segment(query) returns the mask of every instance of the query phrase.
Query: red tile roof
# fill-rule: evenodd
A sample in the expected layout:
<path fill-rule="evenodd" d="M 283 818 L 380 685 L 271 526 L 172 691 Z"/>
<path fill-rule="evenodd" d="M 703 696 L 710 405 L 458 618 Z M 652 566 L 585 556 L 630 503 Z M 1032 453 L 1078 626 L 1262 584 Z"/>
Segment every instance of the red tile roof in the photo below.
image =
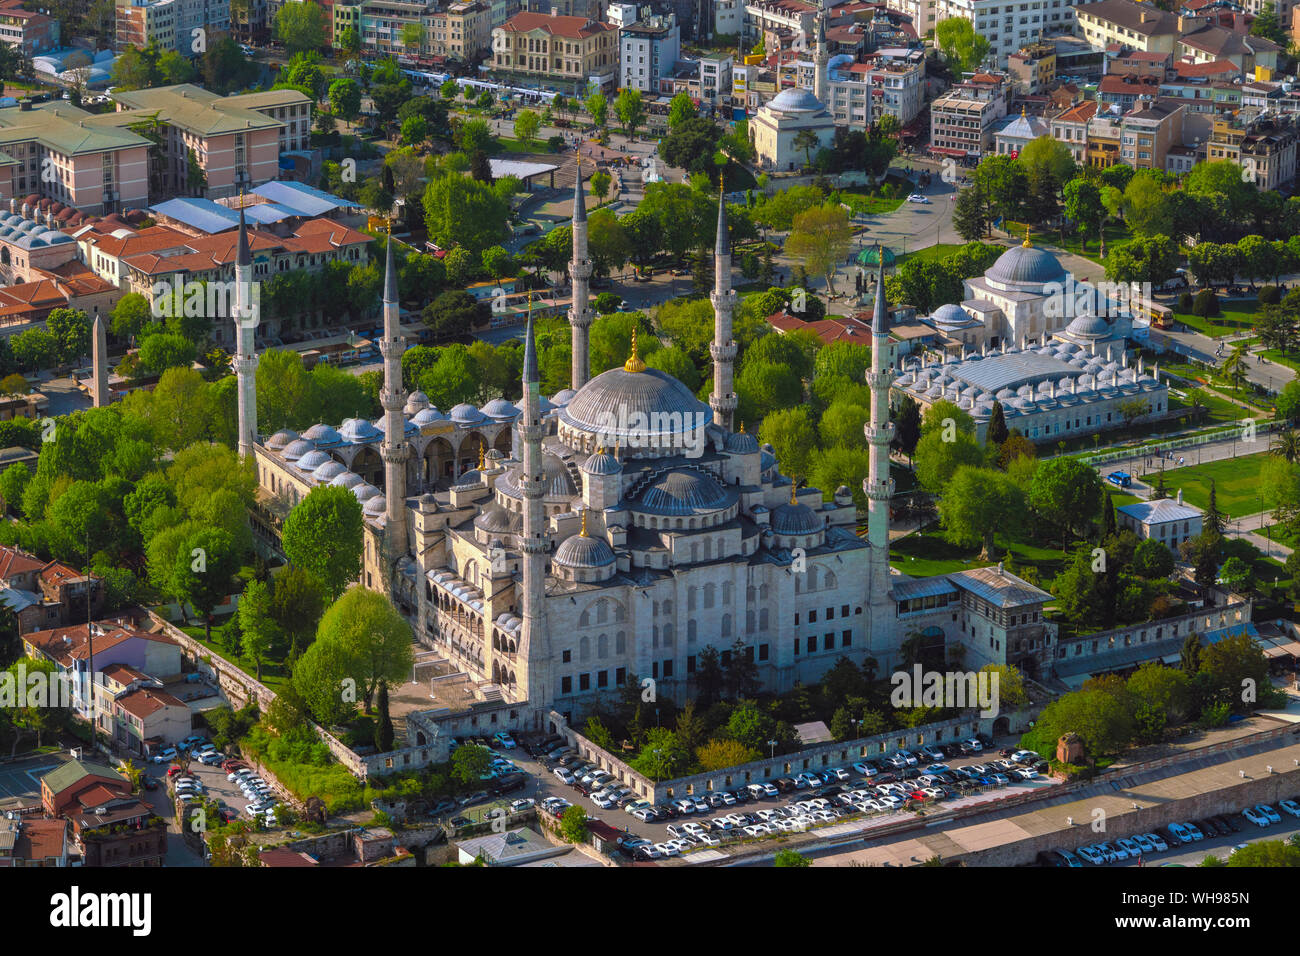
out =
<path fill-rule="evenodd" d="M 10 546 L 0 546 L 0 579 L 7 580 L 18 575 L 34 571 L 39 571 L 46 564 L 34 556 Z"/>
<path fill-rule="evenodd" d="M 186 708 L 186 704 L 167 692 L 152 688 L 141 688 L 129 692 L 116 700 L 115 703 L 132 716 L 143 719 L 165 708 L 172 707 Z"/>
<path fill-rule="evenodd" d="M 540 29 L 549 35 L 572 39 L 582 39 L 602 32 L 617 31 L 617 27 L 612 24 L 577 16 L 553 16 L 537 12 L 521 12 L 508 19 L 501 29 L 514 33 L 525 33 Z"/>

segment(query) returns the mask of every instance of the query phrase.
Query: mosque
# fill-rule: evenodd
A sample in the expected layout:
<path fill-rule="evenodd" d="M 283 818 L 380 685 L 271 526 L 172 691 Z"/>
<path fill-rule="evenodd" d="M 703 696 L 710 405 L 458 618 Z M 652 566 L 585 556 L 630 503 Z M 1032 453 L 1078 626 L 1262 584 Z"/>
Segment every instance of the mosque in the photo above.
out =
<path fill-rule="evenodd" d="M 588 235 L 581 175 L 577 177 L 573 218 L 572 388 L 542 397 L 531 314 L 525 335 L 522 400 L 441 411 L 403 387 L 395 269 L 389 245 L 384 300 L 382 418 L 258 437 L 255 406 L 242 400 L 257 359 L 240 347 L 235 366 L 241 378 L 240 445 L 255 461 L 264 513 L 283 516 L 316 486 L 347 486 L 362 505 L 365 521 L 364 586 L 387 592 L 412 621 L 418 642 L 470 679 L 476 699 L 519 708 L 518 729 L 542 725 L 551 709 L 574 719 L 631 680 L 654 680 L 660 693 L 678 700 L 689 698 L 701 651 L 712 645 L 726 664 L 735 653 L 752 660 L 764 689 L 782 691 L 819 679 L 843 655 L 859 663 L 873 657 L 882 673 L 898 663 L 900 643 L 915 633 L 935 642 L 969 641 L 967 662 L 1032 663 L 1051 643 L 1040 609 L 1049 596 L 1004 570 L 987 568 L 914 581 L 889 568 L 890 396 L 897 372 L 887 366 L 888 312 L 882 295 L 873 316 L 872 410 L 864 426 L 870 449 L 867 534 L 860 537 L 853 494 L 843 485 L 828 496 L 781 473 L 774 451 L 735 421 L 732 261 L 725 203 L 719 203 L 715 254 L 713 390 L 707 405 L 676 379 L 643 363 L 634 340 L 627 363 L 591 378 Z"/>

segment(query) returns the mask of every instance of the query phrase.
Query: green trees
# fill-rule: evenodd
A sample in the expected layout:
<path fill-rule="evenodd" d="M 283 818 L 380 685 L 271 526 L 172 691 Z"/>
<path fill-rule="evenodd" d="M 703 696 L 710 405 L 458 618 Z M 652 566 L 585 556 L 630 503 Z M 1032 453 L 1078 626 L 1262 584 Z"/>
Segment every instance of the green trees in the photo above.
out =
<path fill-rule="evenodd" d="M 971 72 L 977 69 L 984 61 L 989 54 L 990 44 L 987 38 L 975 32 L 973 24 L 964 18 L 957 17 L 937 22 L 935 29 L 935 43 L 944 54 L 950 66 L 956 73 Z"/>
<path fill-rule="evenodd" d="M 368 713 L 372 698 L 381 680 L 401 682 L 412 668 L 411 627 L 384 595 L 356 585 L 351 588 L 327 610 L 320 623 L 316 639 L 298 661 L 293 674 L 293 684 L 321 720 L 349 712 L 359 697 Z"/>
<path fill-rule="evenodd" d="M 514 123 L 514 130 L 515 136 L 521 143 L 530 148 L 535 140 L 541 125 L 541 120 L 539 114 L 532 110 L 524 109 L 517 114 Z"/>
<path fill-rule="evenodd" d="M 560 828 L 565 840 L 571 843 L 584 843 L 588 841 L 589 833 L 586 810 L 579 806 L 569 806 L 562 814 L 560 820 Z"/>
<path fill-rule="evenodd" d="M 302 567 L 320 582 L 327 596 L 333 598 L 342 593 L 349 583 L 357 579 L 361 570 L 363 523 L 361 505 L 347 488 L 323 486 L 312 490 L 290 513 L 284 524 L 282 535 L 282 545 L 292 564 Z"/>
<path fill-rule="evenodd" d="M 847 255 L 852 241 L 852 232 L 847 213 L 841 206 L 828 204 L 798 214 L 794 217 L 793 230 L 787 240 L 786 249 L 789 254 L 804 261 L 806 267 L 814 273 L 825 276 L 828 289 L 834 291 L 834 274 Z"/>
<path fill-rule="evenodd" d="M 583 100 L 583 106 L 591 117 L 593 125 L 602 128 L 606 126 L 608 121 L 608 101 L 605 95 L 596 89 Z"/>
<path fill-rule="evenodd" d="M 1002 472 L 965 465 L 957 468 L 948 482 L 939 505 L 939 514 L 947 536 L 953 543 L 968 546 L 978 543 L 981 547 L 980 560 L 989 560 L 992 556 L 994 531 L 1014 524 L 1016 516 L 1023 511 L 1024 500 L 1020 489 Z"/>
<path fill-rule="evenodd" d="M 319 50 L 327 45 L 323 8 L 310 3 L 304 4 L 284 4 L 275 16 L 274 27 L 274 34 L 285 46 L 286 51 L 291 55 L 307 51 Z"/>
<path fill-rule="evenodd" d="M 718 152 L 721 131 L 713 120 L 691 114 L 674 124 L 670 116 L 670 134 L 664 138 L 660 148 L 665 161 L 673 166 L 685 169 L 692 174 L 703 174 L 716 180 L 716 170 L 715 157 Z M 693 108 L 687 95 L 685 102 Z M 674 107 L 678 103 L 675 96 Z"/>
<path fill-rule="evenodd" d="M 230 593 L 232 576 L 239 570 L 241 554 L 232 536 L 223 530 L 203 529 L 190 534 L 176 552 L 172 570 L 171 583 L 180 602 L 190 604 L 203 616 L 206 639 L 210 639 L 211 613 Z"/>
<path fill-rule="evenodd" d="M 454 245 L 464 246 L 474 256 L 480 256 L 483 250 L 508 238 L 507 222 L 509 214 L 509 203 L 490 186 L 471 178 L 456 176 L 446 176 L 430 180 L 423 197 L 426 226 L 432 239 L 442 248 L 450 248 Z"/>
<path fill-rule="evenodd" d="M 640 89 L 625 87 L 620 90 L 614 104 L 615 112 L 629 137 L 635 138 L 636 132 L 645 119 L 645 112 Z"/>
<path fill-rule="evenodd" d="M 1089 526 L 1099 513 L 1104 492 L 1096 471 L 1075 458 L 1057 457 L 1040 463 L 1034 477 L 1029 493 L 1029 503 L 1042 515 L 1049 516 L 1062 530 L 1062 550 L 1067 547 L 1069 533 L 1080 533 Z"/>
<path fill-rule="evenodd" d="M 263 663 L 270 657 L 276 634 L 276 624 L 270 613 L 270 593 L 264 582 L 254 579 L 248 583 L 238 605 L 238 617 L 242 650 L 254 662 L 256 670 L 255 675 L 260 682 Z"/>
<path fill-rule="evenodd" d="M 1085 252 L 1089 237 L 1099 233 L 1106 214 L 1099 188 L 1093 183 L 1081 178 L 1075 178 L 1065 182 L 1063 189 L 1065 215 L 1074 225 L 1081 238 Z"/>

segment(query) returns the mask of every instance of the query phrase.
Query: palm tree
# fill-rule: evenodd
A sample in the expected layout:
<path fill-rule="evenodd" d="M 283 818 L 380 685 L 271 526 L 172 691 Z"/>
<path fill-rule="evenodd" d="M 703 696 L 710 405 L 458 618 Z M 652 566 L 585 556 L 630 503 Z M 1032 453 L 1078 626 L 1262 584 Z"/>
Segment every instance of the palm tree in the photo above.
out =
<path fill-rule="evenodd" d="M 1224 362 L 1221 371 L 1231 384 L 1238 388 L 1242 388 L 1247 377 L 1246 368 L 1246 349 L 1244 345 L 1236 345 L 1232 352 Z"/>
<path fill-rule="evenodd" d="M 1206 404 L 1206 394 L 1200 389 L 1193 388 L 1188 390 L 1187 397 L 1192 405 L 1192 418 L 1194 422 L 1199 418 L 1201 410 Z"/>
<path fill-rule="evenodd" d="M 1278 434 L 1270 445 L 1270 454 L 1280 457 L 1292 464 L 1300 462 L 1300 433 L 1293 429 Z"/>

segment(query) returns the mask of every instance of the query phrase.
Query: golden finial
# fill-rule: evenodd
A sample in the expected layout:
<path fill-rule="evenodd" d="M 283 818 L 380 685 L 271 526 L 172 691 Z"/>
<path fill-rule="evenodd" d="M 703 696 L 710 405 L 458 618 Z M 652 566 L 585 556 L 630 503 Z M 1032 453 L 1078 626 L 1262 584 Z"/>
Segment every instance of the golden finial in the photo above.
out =
<path fill-rule="evenodd" d="M 584 537 L 588 537 L 587 526 L 587 515 L 588 509 L 585 508 L 580 511 L 581 520 L 580 535 Z"/>
<path fill-rule="evenodd" d="M 481 473 L 485 468 L 485 454 L 486 448 L 485 441 L 481 441 L 480 446 L 478 464 L 478 468 Z"/>
<path fill-rule="evenodd" d="M 795 506 L 797 503 L 797 480 L 793 479 L 792 478 L 790 504 Z"/>
<path fill-rule="evenodd" d="M 614 457 L 617 461 L 621 452 L 621 440 L 616 442 Z"/>
<path fill-rule="evenodd" d="M 1021 113 L 1022 118 L 1026 118 L 1026 106 L 1022 104 L 1022 115 Z"/>
<path fill-rule="evenodd" d="M 1030 233 L 1030 226 L 1026 223 L 1025 230 L 1025 237 L 1022 244 L 1024 248 L 1031 248 Z"/>
<path fill-rule="evenodd" d="M 639 357 L 637 343 L 637 330 L 635 326 L 632 331 L 631 340 L 631 354 L 624 366 L 625 371 L 636 373 L 644 372 L 648 366 Z"/>
<path fill-rule="evenodd" d="M 743 420 L 740 423 L 739 434 L 745 434 L 745 424 Z"/>

